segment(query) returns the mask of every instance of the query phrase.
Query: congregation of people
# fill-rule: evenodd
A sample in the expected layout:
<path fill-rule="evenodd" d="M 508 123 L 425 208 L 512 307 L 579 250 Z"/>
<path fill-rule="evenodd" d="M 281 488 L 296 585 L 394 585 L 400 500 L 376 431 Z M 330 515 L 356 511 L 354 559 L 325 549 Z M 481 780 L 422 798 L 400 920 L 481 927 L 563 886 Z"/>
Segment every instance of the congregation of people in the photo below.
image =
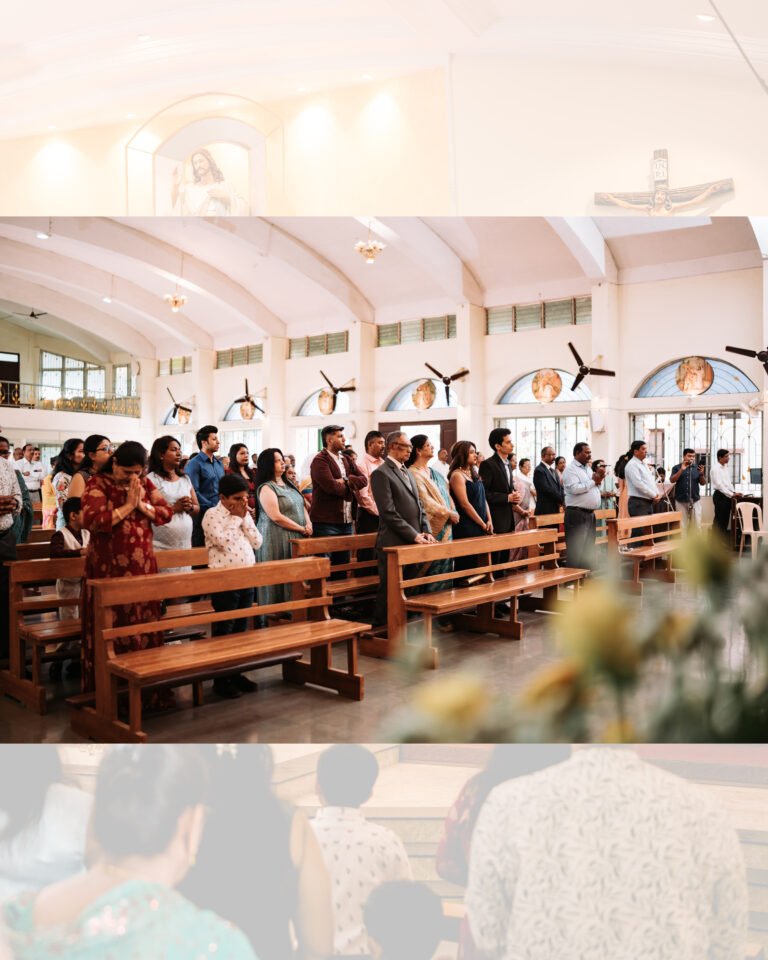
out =
<path fill-rule="evenodd" d="M 294 458 L 275 447 L 252 453 L 244 443 L 234 443 L 222 458 L 217 427 L 205 424 L 196 434 L 198 453 L 187 460 L 177 439 L 169 435 L 156 439 L 148 453 L 138 441 L 125 441 L 115 448 L 102 434 L 66 440 L 46 475 L 34 445 L 12 448 L 0 435 L 0 561 L 14 560 L 16 544 L 24 542 L 32 525 L 35 499 L 41 501 L 43 525 L 57 528 L 51 539 L 51 557 L 85 556 L 86 580 L 157 573 L 157 551 L 208 547 L 208 568 L 246 567 L 260 562 L 291 559 L 291 541 L 297 538 L 349 536 L 355 533 L 376 533 L 378 590 L 371 618 L 375 630 L 386 624 L 387 566 L 383 547 L 426 544 L 528 530 L 534 516 L 561 514 L 565 541 L 561 565 L 596 570 L 596 510 L 615 504 L 620 518 L 678 509 L 684 526 L 701 524 L 701 490 L 706 482 L 705 471 L 690 448 L 668 474 L 646 464 L 648 445 L 637 439 L 611 472 L 584 441 L 576 444 L 569 464 L 552 446 L 544 446 L 535 469 L 529 457 L 517 458 L 508 428 L 493 428 L 488 438 L 488 457 L 472 441 L 462 440 L 437 452 L 426 434 L 368 432 L 361 456 L 348 446 L 342 425 L 328 424 L 322 431 L 322 449 L 309 459 L 299 479 Z M 213 623 L 214 637 L 245 630 L 247 619 L 237 617 L 237 610 L 290 600 L 290 588 L 278 585 L 216 593 L 211 599 L 215 612 L 232 611 L 232 618 Z M 710 477 L 714 491 L 715 527 L 726 534 L 733 504 L 741 495 L 732 488 L 728 450 L 719 450 Z M 84 692 L 94 688 L 93 626 L 87 586 L 82 603 L 83 637 L 80 655 L 66 666 L 68 674 L 81 674 Z M 438 575 L 472 569 L 474 556 L 435 560 L 428 571 L 432 581 L 421 589 L 438 590 L 461 581 L 440 581 Z M 255 689 L 255 683 L 242 674 L 214 679 L 214 694 L 230 700 Z M 156 619 L 156 604 L 138 601 L 117 611 L 120 627 Z M 163 644 L 162 632 L 116 640 L 117 651 Z M 512 563 L 525 553 L 521 550 L 493 552 L 493 564 Z M 61 596 L 78 597 L 81 581 L 74 579 L 57 584 Z M 0 661 L 8 652 L 7 611 L 0 629 Z M 155 695 L 155 707 L 173 706 L 172 691 Z M 349 555 L 342 551 L 329 554 L 333 564 L 346 564 Z M 7 593 L 7 568 L 0 563 L 1 589 Z M 77 607 L 61 607 L 61 617 L 77 616 Z M 61 662 L 51 664 L 57 680 Z"/>
<path fill-rule="evenodd" d="M 215 957 L 231 960 L 320 960 L 332 957 L 367 957 L 388 960 L 511 958 L 549 960 L 556 956 L 605 956 L 628 960 L 644 955 L 662 960 L 742 960 L 747 928 L 746 870 L 737 834 L 715 797 L 622 748 L 500 745 L 490 750 L 486 764 L 467 780 L 443 824 L 442 838 L 428 854 L 420 838 L 410 855 L 390 814 L 386 826 L 365 810 L 380 776 L 378 757 L 366 747 L 352 744 L 327 747 L 316 760 L 314 814 L 308 818 L 275 789 L 272 748 L 260 745 L 106 747 L 92 792 L 68 781 L 55 746 L 38 747 L 33 758 L 15 746 L 0 748 L 5 777 L 0 788 L 0 955 L 26 960 L 65 956 L 72 960 Z M 434 889 L 442 882 L 445 905 Z"/>

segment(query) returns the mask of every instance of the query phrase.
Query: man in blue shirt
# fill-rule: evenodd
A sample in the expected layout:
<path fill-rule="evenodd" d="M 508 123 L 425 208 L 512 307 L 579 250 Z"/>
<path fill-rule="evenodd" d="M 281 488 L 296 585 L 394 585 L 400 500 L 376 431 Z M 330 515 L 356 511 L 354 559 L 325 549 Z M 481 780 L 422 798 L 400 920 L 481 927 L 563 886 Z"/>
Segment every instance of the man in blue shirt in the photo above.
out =
<path fill-rule="evenodd" d="M 200 452 L 191 458 L 186 468 L 186 474 L 189 478 L 197 496 L 200 506 L 200 512 L 194 520 L 192 543 L 192 547 L 205 546 L 205 539 L 202 527 L 202 521 L 206 512 L 219 503 L 219 481 L 225 474 L 225 468 L 215 456 L 219 448 L 219 440 L 216 425 L 204 425 L 197 431 L 196 440 Z"/>
<path fill-rule="evenodd" d="M 685 529 L 692 522 L 697 528 L 701 528 L 701 507 L 699 487 L 705 484 L 704 466 L 696 464 L 695 451 L 691 448 L 685 448 L 683 452 L 683 463 L 673 466 L 669 481 L 675 485 L 675 497 L 676 505 L 682 516 L 682 525 Z"/>

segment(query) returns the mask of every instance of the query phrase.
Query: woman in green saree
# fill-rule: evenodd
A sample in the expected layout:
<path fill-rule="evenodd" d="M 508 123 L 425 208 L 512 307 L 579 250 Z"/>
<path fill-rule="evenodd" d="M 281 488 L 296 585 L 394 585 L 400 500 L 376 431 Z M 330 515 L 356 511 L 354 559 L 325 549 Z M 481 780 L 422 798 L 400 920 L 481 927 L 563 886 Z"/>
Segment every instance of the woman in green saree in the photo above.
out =
<path fill-rule="evenodd" d="M 99 768 L 91 827 L 93 850 L 90 869 L 37 892 L 20 894 L 2 906 L 3 933 L 14 960 L 43 960 L 65 956 L 70 960 L 185 960 L 214 956 L 219 960 L 255 960 L 255 954 L 243 934 L 211 912 L 199 910 L 175 890 L 194 861 L 203 829 L 206 776 L 199 754 L 193 747 L 155 745 L 111 749 Z"/>

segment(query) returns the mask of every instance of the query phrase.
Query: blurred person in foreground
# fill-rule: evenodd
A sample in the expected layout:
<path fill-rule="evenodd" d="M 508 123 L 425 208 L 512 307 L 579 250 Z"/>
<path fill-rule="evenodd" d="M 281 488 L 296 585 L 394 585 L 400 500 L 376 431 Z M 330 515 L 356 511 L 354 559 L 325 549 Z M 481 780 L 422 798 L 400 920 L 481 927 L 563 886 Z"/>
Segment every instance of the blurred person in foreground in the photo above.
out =
<path fill-rule="evenodd" d="M 746 873 L 738 838 L 721 807 L 708 791 L 643 761 L 630 747 L 599 747 L 577 750 L 570 760 L 532 775 L 496 786 L 482 807 L 472 838 L 466 905 L 475 945 L 490 956 L 510 960 L 597 957 L 613 960 L 743 960 L 747 917 Z"/>
<path fill-rule="evenodd" d="M 394 881 L 381 884 L 372 892 L 365 905 L 364 915 L 373 960 L 431 960 L 443 936 L 444 924 L 441 899 L 423 883 L 408 881 Z"/>
<path fill-rule="evenodd" d="M 333 927 L 330 887 L 319 846 L 306 819 L 277 797 L 272 787 L 273 759 L 271 748 L 266 745 L 241 744 L 222 751 L 214 746 L 201 748 L 210 772 L 209 816 L 196 864 L 181 889 L 198 906 L 213 910 L 245 932 L 260 960 L 319 960 L 332 953 Z"/>
<path fill-rule="evenodd" d="M 105 755 L 98 772 L 91 825 L 92 861 L 88 871 L 32 893 L 21 894 L 4 905 L 5 936 L 15 960 L 41 960 L 62 956 L 70 960 L 183 960 L 214 956 L 220 960 L 254 960 L 254 954 L 243 934 L 210 912 L 200 910 L 175 890 L 194 862 L 204 829 L 205 769 L 196 748 L 165 745 L 113 748 Z"/>

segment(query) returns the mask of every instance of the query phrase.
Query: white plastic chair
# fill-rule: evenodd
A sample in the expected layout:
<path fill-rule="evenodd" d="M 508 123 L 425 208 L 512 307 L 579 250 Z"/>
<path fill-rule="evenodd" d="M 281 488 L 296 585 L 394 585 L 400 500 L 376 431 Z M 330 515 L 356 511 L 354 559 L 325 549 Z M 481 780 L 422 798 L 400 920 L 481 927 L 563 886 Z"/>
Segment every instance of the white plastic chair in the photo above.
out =
<path fill-rule="evenodd" d="M 741 533 L 740 547 L 739 554 L 742 555 L 746 537 L 750 538 L 751 548 L 753 559 L 757 551 L 758 541 L 768 537 L 768 532 L 763 527 L 763 517 L 761 507 L 754 503 L 737 503 L 737 512 Z"/>

